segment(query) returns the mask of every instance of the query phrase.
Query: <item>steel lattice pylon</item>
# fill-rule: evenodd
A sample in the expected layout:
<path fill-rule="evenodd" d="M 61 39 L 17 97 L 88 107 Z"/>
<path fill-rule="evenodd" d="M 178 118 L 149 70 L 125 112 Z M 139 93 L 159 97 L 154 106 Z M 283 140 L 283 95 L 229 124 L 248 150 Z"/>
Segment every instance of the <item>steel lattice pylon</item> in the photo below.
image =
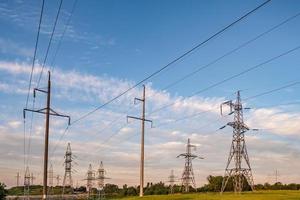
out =
<path fill-rule="evenodd" d="M 29 199 L 30 188 L 31 182 L 31 178 L 29 168 L 27 165 L 24 175 L 24 197 L 27 199 Z"/>
<path fill-rule="evenodd" d="M 97 172 L 97 176 L 96 178 L 98 182 L 98 195 L 97 199 L 100 200 L 106 199 L 105 198 L 105 193 L 104 188 L 105 184 L 104 180 L 109 178 L 105 177 L 106 171 L 105 171 L 103 166 L 103 162 L 101 161 Z"/>
<path fill-rule="evenodd" d="M 196 185 L 194 177 L 193 169 L 192 164 L 192 160 L 196 158 L 204 159 L 202 157 L 198 157 L 197 155 L 192 154 L 192 148 L 196 149 L 196 146 L 191 144 L 190 141 L 190 139 L 189 138 L 187 144 L 186 149 L 186 153 L 181 154 L 176 157 L 184 157 L 185 159 L 185 166 L 182 175 L 182 186 L 184 187 L 184 191 L 187 192 L 189 192 L 189 187 L 191 186 L 195 188 L 196 188 Z"/>
<path fill-rule="evenodd" d="M 73 187 L 72 172 L 72 163 L 73 159 L 72 154 L 70 143 L 68 143 L 67 149 L 65 155 L 65 163 L 64 161 L 65 169 L 65 173 L 63 181 L 63 195 L 65 192 L 65 187 L 70 187 L 72 191 Z"/>
<path fill-rule="evenodd" d="M 244 133 L 250 129 L 244 124 L 243 117 L 243 107 L 241 101 L 240 94 L 240 90 L 237 93 L 237 98 L 235 104 L 231 101 L 224 102 L 221 106 L 221 115 L 223 114 L 222 109 L 223 105 L 228 105 L 230 109 L 229 115 L 234 114 L 234 122 L 226 123 L 233 128 L 233 137 L 232 141 L 229 155 L 222 184 L 221 193 L 223 193 L 225 189 L 229 179 L 232 178 L 233 180 L 234 191 L 240 193 L 243 189 L 243 183 L 245 178 L 252 190 L 254 190 L 254 185 L 251 167 L 248 155 L 245 141 L 245 137 Z M 234 165 L 230 167 L 233 159 Z M 226 125 L 220 128 L 221 129 L 226 128 Z M 257 129 L 252 129 L 255 130 Z"/>
<path fill-rule="evenodd" d="M 168 181 L 170 185 L 170 194 L 173 194 L 174 192 L 174 188 L 176 176 L 175 177 L 174 172 L 175 171 L 171 170 L 171 173 L 169 177 L 168 176 L 169 180 Z"/>

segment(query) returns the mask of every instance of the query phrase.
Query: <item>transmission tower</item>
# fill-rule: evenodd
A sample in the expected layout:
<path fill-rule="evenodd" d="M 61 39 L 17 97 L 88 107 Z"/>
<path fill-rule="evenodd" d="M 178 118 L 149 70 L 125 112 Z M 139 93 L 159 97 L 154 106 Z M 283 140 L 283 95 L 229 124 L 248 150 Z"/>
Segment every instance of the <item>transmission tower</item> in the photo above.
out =
<path fill-rule="evenodd" d="M 144 140 L 145 126 L 145 122 L 150 122 L 152 128 L 152 120 L 145 119 L 145 105 L 146 101 L 145 94 L 145 85 L 143 85 L 143 97 L 141 98 L 135 98 L 134 100 L 134 104 L 138 101 L 142 102 L 142 115 L 141 117 L 127 116 L 127 121 L 130 117 L 132 119 L 139 120 L 142 122 L 141 145 L 141 151 L 140 168 L 140 191 L 139 196 L 141 197 L 143 196 L 144 182 Z"/>
<path fill-rule="evenodd" d="M 243 189 L 243 183 L 245 178 L 252 190 L 254 190 L 254 186 L 252 172 L 246 146 L 244 133 L 249 130 L 248 126 L 244 123 L 243 119 L 243 107 L 241 102 L 240 91 L 237 91 L 237 98 L 235 104 L 231 101 L 227 101 L 221 104 L 220 108 L 221 110 L 221 115 L 223 115 L 222 109 L 224 105 L 229 106 L 230 111 L 229 115 L 234 114 L 234 122 L 230 122 L 226 125 L 220 128 L 221 129 L 225 128 L 227 125 L 233 127 L 233 137 L 229 155 L 225 171 L 224 179 L 222 184 L 221 193 L 223 193 L 225 189 L 229 179 L 232 178 L 233 182 L 234 190 L 235 192 L 240 193 Z M 245 160 L 245 167 L 242 161 Z M 233 162 L 233 166 L 229 165 Z M 244 108 L 245 110 L 250 108 Z M 251 129 L 256 131 L 257 129 Z"/>
<path fill-rule="evenodd" d="M 60 175 L 57 175 L 56 178 L 56 186 L 59 186 L 60 180 Z"/>
<path fill-rule="evenodd" d="M 26 199 L 29 199 L 29 191 L 30 187 L 31 179 L 29 168 L 27 165 L 24 175 L 24 196 L 26 196 Z"/>
<path fill-rule="evenodd" d="M 64 164 L 65 168 L 65 172 L 63 182 L 63 194 L 62 192 L 63 196 L 65 192 L 65 188 L 68 187 L 73 191 L 73 187 L 72 172 L 72 163 L 73 159 L 72 154 L 70 143 L 68 143 L 65 155 L 65 160 Z"/>
<path fill-rule="evenodd" d="M 87 178 L 84 180 L 87 180 L 87 186 L 88 196 L 90 199 L 90 195 L 92 191 L 93 186 L 93 182 L 95 179 L 95 173 L 92 168 L 92 166 L 90 163 L 89 166 L 87 173 Z"/>
<path fill-rule="evenodd" d="M 106 179 L 110 179 L 106 177 L 105 178 L 106 171 L 105 171 L 103 166 L 103 162 L 101 161 L 97 172 L 97 176 L 96 178 L 98 182 L 98 200 L 102 200 L 105 199 L 105 195 L 104 188 L 105 185 L 104 180 Z"/>
<path fill-rule="evenodd" d="M 171 173 L 169 177 L 168 176 L 169 180 L 168 181 L 170 185 L 170 194 L 173 194 L 174 192 L 174 187 L 176 180 L 175 182 L 176 176 L 174 175 L 174 171 L 172 170 L 171 169 Z"/>
<path fill-rule="evenodd" d="M 20 177 L 21 177 L 19 172 L 16 173 L 18 174 L 14 177 L 16 177 L 16 181 L 17 187 L 19 187 L 19 183 Z"/>
<path fill-rule="evenodd" d="M 53 166 L 51 162 L 49 172 L 49 184 L 50 190 L 48 194 L 53 194 L 53 185 L 54 187 L 53 182 L 54 177 L 53 172 Z"/>
<path fill-rule="evenodd" d="M 36 176 L 35 178 L 32 172 L 30 177 L 31 183 L 31 185 L 34 185 L 34 181 L 36 178 Z"/>
<path fill-rule="evenodd" d="M 200 157 L 196 155 L 192 154 L 192 147 L 195 151 L 196 150 L 196 146 L 191 144 L 190 141 L 190 139 L 189 138 L 186 147 L 186 153 L 181 154 L 177 156 L 177 158 L 182 157 L 186 158 L 185 159 L 185 164 L 184 169 L 182 175 L 182 186 L 184 187 L 184 191 L 187 192 L 189 192 L 189 187 L 191 186 L 195 188 L 197 188 L 196 187 L 193 170 L 192 165 L 192 160 L 196 158 L 203 159 L 205 158 L 201 157 Z"/>

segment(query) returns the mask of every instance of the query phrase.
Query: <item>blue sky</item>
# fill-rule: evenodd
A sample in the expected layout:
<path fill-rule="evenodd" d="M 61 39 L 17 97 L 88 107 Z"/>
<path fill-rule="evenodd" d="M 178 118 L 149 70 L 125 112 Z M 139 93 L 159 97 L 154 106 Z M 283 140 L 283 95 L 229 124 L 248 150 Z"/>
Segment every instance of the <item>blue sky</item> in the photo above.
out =
<path fill-rule="evenodd" d="M 205 184 L 205 177 L 210 174 L 222 174 L 230 144 L 231 130 L 226 128 L 226 134 L 209 134 L 228 121 L 230 117 L 220 119 L 218 105 L 227 98 L 235 98 L 235 91 L 242 90 L 242 97 L 249 97 L 299 80 L 299 49 L 250 72 L 191 98 L 187 98 L 192 94 L 213 84 L 292 49 L 300 45 L 300 15 L 294 18 L 235 52 L 173 87 L 162 91 L 169 84 L 196 69 L 207 64 L 300 12 L 300 2 L 291 0 L 287 1 L 274 0 L 211 41 L 178 63 L 147 82 L 147 92 L 149 99 L 147 109 L 154 110 L 164 105 L 178 102 L 163 112 L 159 112 L 149 116 L 158 124 L 201 111 L 214 110 L 206 114 L 178 123 L 173 123 L 161 128 L 149 129 L 149 140 L 146 140 L 149 155 L 147 180 L 158 181 L 162 174 L 168 173 L 173 167 L 179 177 L 183 164 L 174 157 L 184 149 L 185 142 L 188 136 L 199 146 L 199 153 L 208 159 L 197 164 L 196 179 L 200 185 Z M 261 3 L 262 1 L 78 1 L 75 10 L 54 63 L 52 106 L 58 110 L 72 115 L 72 119 L 76 119 L 85 113 L 100 105 L 166 64 Z M 1 27 L 0 40 L 0 100 L 2 111 L 0 125 L 1 138 L 8 141 L 0 166 L 0 171 L 9 173 L 11 177 L 3 177 L 11 186 L 14 181 L 12 177 L 24 167 L 22 156 L 12 159 L 13 155 L 23 154 L 22 110 L 25 104 L 27 90 L 41 1 L 20 1 L 4 1 L 0 3 L 0 23 Z M 126 114 L 139 115 L 140 107 L 136 106 L 127 112 L 132 105 L 132 99 L 141 94 L 141 88 L 137 88 L 121 99 L 90 116 L 72 127 L 59 145 L 54 157 L 55 162 L 60 162 L 67 140 L 74 144 L 73 149 L 79 157 L 78 173 L 73 176 L 82 181 L 89 162 L 96 166 L 100 159 L 107 163 L 112 177 L 112 182 L 120 185 L 126 182 L 133 185 L 138 183 L 138 169 L 139 139 L 138 135 L 125 142 L 127 137 L 139 133 L 139 126 L 136 121 L 126 125 Z M 253 158 L 256 182 L 265 182 L 270 170 L 266 166 L 282 171 L 282 182 L 295 182 L 297 175 L 286 167 L 286 161 L 299 167 L 299 159 L 291 161 L 295 154 L 299 154 L 299 105 L 275 106 L 276 105 L 300 100 L 299 84 L 246 102 L 251 108 L 258 108 L 244 114 L 247 124 L 263 129 L 259 134 L 249 133 L 249 155 Z M 33 86 L 35 86 L 41 64 L 43 60 L 59 3 L 55 1 L 46 1 L 37 56 L 36 68 L 33 78 Z M 35 116 L 30 160 L 33 172 L 37 174 L 42 170 L 39 161 L 43 135 L 43 116 Z M 62 9 L 47 62 L 47 69 L 51 65 L 56 47 L 63 31 L 74 1 L 64 0 Z M 66 124 L 62 119 L 53 119 L 50 149 L 57 142 Z M 124 125 L 119 135 L 111 139 L 108 146 L 102 147 L 100 143 L 104 141 Z M 36 107 L 42 107 L 45 100 L 40 95 Z M 96 153 L 84 154 L 100 147 L 101 154 Z M 14 164 L 14 169 L 7 170 L 8 164 Z M 83 145 L 92 148 L 85 153 Z M 218 146 L 213 142 L 212 138 L 218 138 Z M 108 127 L 106 126 L 117 118 L 119 120 Z M 43 76 L 41 85 L 45 84 L 46 76 Z M 62 170 L 57 166 L 57 173 L 63 174 Z M 277 159 L 276 164 L 265 163 Z M 108 153 L 117 159 L 111 161 Z M 153 171 L 157 172 L 157 176 L 149 174 Z M 158 158 L 162 151 L 165 156 Z M 222 154 L 218 154 L 220 146 Z M 117 166 L 123 166 L 122 171 Z M 133 173 L 128 175 L 128 169 Z M 27 124 L 27 138 L 29 129 Z"/>

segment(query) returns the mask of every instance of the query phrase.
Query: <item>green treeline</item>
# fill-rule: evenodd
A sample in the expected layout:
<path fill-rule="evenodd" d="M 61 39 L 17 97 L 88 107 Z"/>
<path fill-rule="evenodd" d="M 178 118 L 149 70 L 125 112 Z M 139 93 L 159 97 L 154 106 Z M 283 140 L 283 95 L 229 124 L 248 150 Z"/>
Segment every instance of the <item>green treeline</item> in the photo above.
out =
<path fill-rule="evenodd" d="M 133 186 L 123 185 L 120 189 L 117 185 L 111 184 L 105 184 L 104 190 L 106 197 L 114 197 L 137 196 L 139 193 L 139 186 L 135 187 Z M 211 175 L 206 178 L 208 183 L 201 187 L 196 189 L 190 188 L 190 193 L 201 192 L 220 192 L 222 186 L 223 176 L 211 176 Z M 147 183 L 144 189 L 144 195 L 156 195 L 169 194 L 171 190 L 170 185 L 160 182 L 158 183 Z M 279 182 L 273 184 L 268 183 L 255 185 L 255 190 L 300 190 L 300 184 L 293 183 L 289 184 L 283 184 Z M 8 195 L 23 195 L 23 187 L 13 187 L 6 191 L 4 188 L 4 184 L 1 184 L 0 194 L 5 196 L 8 190 Z M 30 194 L 35 195 L 42 193 L 42 186 L 34 185 L 36 186 L 30 186 Z M 49 190 L 51 194 L 62 194 L 62 186 L 57 186 Z M 86 187 L 82 186 L 73 190 L 74 194 L 86 193 Z M 227 186 L 224 191 L 233 191 L 233 183 L 232 179 L 229 179 Z M 180 185 L 173 185 L 173 193 L 181 193 L 182 189 Z M 247 191 L 252 190 L 245 180 L 243 185 L 244 185 L 243 191 Z M 96 188 L 92 189 L 91 196 L 96 196 L 97 192 Z M 67 189 L 67 193 L 71 193 L 71 189 Z"/>

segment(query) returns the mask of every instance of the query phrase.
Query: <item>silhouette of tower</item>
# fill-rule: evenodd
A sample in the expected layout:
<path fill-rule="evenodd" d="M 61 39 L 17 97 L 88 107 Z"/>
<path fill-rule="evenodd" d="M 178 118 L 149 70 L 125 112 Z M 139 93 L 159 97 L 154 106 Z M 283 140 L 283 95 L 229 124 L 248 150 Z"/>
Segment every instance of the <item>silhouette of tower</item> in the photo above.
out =
<path fill-rule="evenodd" d="M 56 178 L 56 186 L 59 186 L 60 182 L 60 178 L 61 180 L 60 175 L 57 175 Z"/>
<path fill-rule="evenodd" d="M 169 180 L 168 181 L 170 185 L 170 194 L 173 194 L 174 192 L 175 178 L 176 178 L 174 174 L 174 172 L 175 171 L 171 170 L 171 173 L 169 177 L 168 176 Z"/>
<path fill-rule="evenodd" d="M 95 174 L 92 168 L 92 166 L 90 163 L 89 166 L 87 173 L 87 179 L 86 177 L 87 183 L 87 187 L 88 197 L 90 197 L 92 191 L 93 183 L 94 179 L 95 181 Z"/>
<path fill-rule="evenodd" d="M 229 106 L 230 110 L 229 115 L 234 114 L 234 122 L 230 122 L 226 125 L 220 128 L 221 129 L 225 128 L 227 125 L 233 127 L 233 137 L 229 155 L 225 171 L 224 179 L 222 184 L 221 193 L 223 193 L 225 189 L 229 179 L 232 178 L 234 187 L 234 191 L 240 193 L 243 189 L 243 183 L 245 178 L 252 190 L 254 190 L 254 186 L 251 168 L 246 146 L 244 133 L 249 130 L 250 130 L 244 122 L 243 119 L 243 109 L 239 90 L 237 93 L 237 98 L 235 104 L 231 101 L 227 101 L 221 104 L 220 108 L 221 110 L 221 115 L 223 115 L 222 110 L 223 106 L 225 105 Z M 246 162 L 243 165 L 243 159 Z M 251 130 L 257 130 L 256 128 Z M 231 162 L 233 166 L 230 166 Z M 249 109 L 248 107 L 244 109 Z"/>
<path fill-rule="evenodd" d="M 29 193 L 30 191 L 29 190 L 31 181 L 30 170 L 29 172 L 29 168 L 27 165 L 24 175 L 24 196 L 26 196 L 26 199 L 29 199 Z"/>
<path fill-rule="evenodd" d="M 97 171 L 97 178 L 96 178 L 98 182 L 98 199 L 101 200 L 105 199 L 105 195 L 104 188 L 105 185 L 104 180 L 109 178 L 105 177 L 106 171 L 105 171 L 103 166 L 103 162 L 101 160 L 99 167 Z"/>
<path fill-rule="evenodd" d="M 16 183 L 18 188 L 19 185 L 19 183 L 20 177 L 21 177 L 19 172 L 18 171 L 16 176 L 15 176 L 17 180 Z"/>
<path fill-rule="evenodd" d="M 31 183 L 31 185 L 34 185 L 34 181 L 36 178 L 36 176 L 35 178 L 32 172 L 30 177 Z"/>
<path fill-rule="evenodd" d="M 50 167 L 48 174 L 49 172 L 49 177 L 48 175 L 49 179 L 48 178 L 49 182 L 48 184 L 50 188 L 50 190 L 48 190 L 48 194 L 53 194 L 54 193 L 53 188 L 54 185 L 53 184 L 54 175 L 53 174 L 53 166 L 51 162 Z"/>
<path fill-rule="evenodd" d="M 68 143 L 67 149 L 65 155 L 65 160 L 64 164 L 65 168 L 65 172 L 63 182 L 63 195 L 65 192 L 66 187 L 69 187 L 73 192 L 73 188 L 72 171 L 72 163 L 73 159 L 72 154 L 70 143 Z"/>
<path fill-rule="evenodd" d="M 189 192 L 189 187 L 191 186 L 195 188 L 197 188 L 196 187 L 193 170 L 192 165 L 192 160 L 196 158 L 198 158 L 203 159 L 203 158 L 196 155 L 192 154 L 192 147 L 195 151 L 196 150 L 196 146 L 191 144 L 190 141 L 190 139 L 189 138 L 186 147 L 186 153 L 181 154 L 176 157 L 184 157 L 185 159 L 185 164 L 184 169 L 182 175 L 182 186 L 184 187 L 184 191 L 187 192 Z"/>

